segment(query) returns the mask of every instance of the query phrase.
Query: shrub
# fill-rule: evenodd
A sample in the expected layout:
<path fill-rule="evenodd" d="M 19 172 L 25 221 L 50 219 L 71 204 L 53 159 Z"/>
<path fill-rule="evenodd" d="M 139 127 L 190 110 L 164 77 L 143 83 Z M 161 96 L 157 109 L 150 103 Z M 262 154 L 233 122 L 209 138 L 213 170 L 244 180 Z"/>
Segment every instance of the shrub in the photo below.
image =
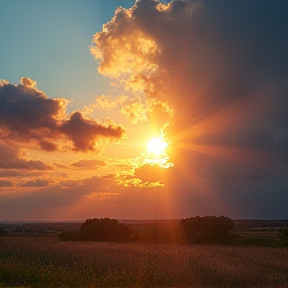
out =
<path fill-rule="evenodd" d="M 223 216 L 218 217 L 216 216 L 205 216 L 203 217 L 197 216 L 189 218 L 182 220 L 182 225 L 184 234 L 188 243 L 195 244 L 210 244 L 229 243 L 233 238 L 229 232 L 234 226 L 233 222 L 230 218 Z"/>
<path fill-rule="evenodd" d="M 280 240 L 281 239 L 282 239 L 285 245 L 288 246 L 288 228 L 281 228 L 279 231 Z"/>
<path fill-rule="evenodd" d="M 7 234 L 7 233 L 4 228 L 0 227 L 0 236 L 8 235 Z"/>
<path fill-rule="evenodd" d="M 118 242 L 130 240 L 129 239 L 131 232 L 128 226 L 119 222 L 115 219 L 103 218 L 100 219 L 94 218 L 92 219 L 88 219 L 81 224 L 80 231 L 67 231 L 61 232 L 58 236 L 60 240 L 67 241 L 75 240 L 90 241 L 111 241 Z"/>

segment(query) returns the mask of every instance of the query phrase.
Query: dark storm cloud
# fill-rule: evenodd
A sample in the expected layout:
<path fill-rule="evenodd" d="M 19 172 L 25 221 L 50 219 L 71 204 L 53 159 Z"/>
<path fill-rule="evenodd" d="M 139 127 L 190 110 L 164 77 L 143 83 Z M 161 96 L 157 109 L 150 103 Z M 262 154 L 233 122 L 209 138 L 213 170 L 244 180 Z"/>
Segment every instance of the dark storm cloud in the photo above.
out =
<path fill-rule="evenodd" d="M 221 110 L 235 104 L 243 98 L 247 98 L 246 105 L 243 109 L 242 121 L 236 123 L 232 115 L 225 125 L 231 128 L 196 140 L 213 145 L 235 145 L 258 148 L 287 150 L 288 144 L 288 97 L 288 30 L 288 1 L 209 1 L 196 1 L 176 0 L 164 6 L 155 0 L 140 0 L 130 9 L 117 9 L 114 18 L 104 26 L 103 32 L 95 33 L 91 51 L 100 62 L 99 70 L 102 74 L 119 79 L 125 83 L 126 89 L 144 91 L 148 100 L 166 102 L 174 109 L 175 120 L 170 123 L 170 136 L 174 136 L 200 122 Z"/>
<path fill-rule="evenodd" d="M 25 142 L 31 144 L 36 144 L 42 149 L 46 151 L 53 151 L 58 149 L 59 141 L 67 138 L 73 142 L 73 150 L 93 150 L 95 145 L 99 139 L 119 139 L 124 133 L 124 129 L 111 122 L 108 126 L 90 119 L 85 119 L 80 112 L 76 112 L 71 115 L 69 119 L 66 119 L 65 110 L 67 102 L 63 99 L 53 99 L 49 98 L 42 92 L 36 89 L 36 82 L 28 78 L 22 78 L 20 85 L 14 85 L 4 81 L 0 84 L 0 131 L 2 139 L 9 141 Z"/>
<path fill-rule="evenodd" d="M 91 52 L 99 61 L 99 72 L 117 80 L 124 85 L 126 90 L 146 96 L 148 104 L 152 103 L 169 106 L 173 112 L 165 130 L 169 146 L 168 155 L 176 167 L 170 170 L 163 189 L 167 191 L 178 191 L 175 199 L 179 208 L 179 214 L 199 213 L 226 214 L 236 217 L 288 217 L 285 205 L 287 201 L 288 117 L 288 2 L 280 0 L 272 1 L 234 1 L 226 0 L 222 1 L 206 0 L 201 1 L 175 0 L 165 5 L 155 0 L 138 0 L 131 9 L 118 8 L 113 18 L 103 26 L 103 31 L 94 35 Z M 140 177 L 150 174 L 146 166 L 136 171 Z"/>

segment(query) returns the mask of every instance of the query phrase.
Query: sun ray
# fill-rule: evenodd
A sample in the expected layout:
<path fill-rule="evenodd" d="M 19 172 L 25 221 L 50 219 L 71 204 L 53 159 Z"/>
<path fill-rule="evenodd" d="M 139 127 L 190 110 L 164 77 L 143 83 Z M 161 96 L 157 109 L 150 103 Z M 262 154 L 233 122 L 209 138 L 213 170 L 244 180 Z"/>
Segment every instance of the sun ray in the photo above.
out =
<path fill-rule="evenodd" d="M 206 179 L 205 176 L 199 173 L 199 167 L 197 161 L 193 161 L 193 157 L 187 157 L 187 153 L 179 153 L 179 150 L 176 156 L 177 160 L 175 162 L 175 166 L 178 171 L 178 177 L 183 178 L 183 183 L 189 183 L 189 191 L 183 194 L 186 203 L 190 205 L 192 204 L 196 210 L 198 206 L 203 204 L 203 201 L 207 201 L 205 205 L 208 205 L 205 209 L 211 209 L 211 213 L 215 213 L 214 211 L 218 211 L 221 213 L 220 211 L 229 211 L 230 209 L 223 200 L 218 197 L 216 192 L 217 188 L 214 184 Z M 179 201 L 178 195 L 174 195 L 174 201 Z M 187 166 L 187 160 L 190 163 Z M 207 203 L 212 203 L 209 205 Z M 193 213 L 198 213 L 194 211 Z"/>
<path fill-rule="evenodd" d="M 260 89 L 237 100 L 232 102 L 221 109 L 218 110 L 192 125 L 171 138 L 175 142 L 191 139 L 196 139 L 207 135 L 223 133 L 229 132 L 231 129 L 234 130 L 238 127 L 245 126 L 262 122 L 264 117 L 273 110 L 273 106 L 271 105 L 271 101 L 267 100 L 267 94 L 277 83 L 277 81 L 268 84 Z"/>
<path fill-rule="evenodd" d="M 279 167 L 279 162 L 284 168 L 288 160 L 286 155 L 280 152 L 278 153 L 265 150 L 258 150 L 250 148 L 236 147 L 222 146 L 202 145 L 188 144 L 182 143 L 180 148 L 192 150 L 212 156 L 224 159 L 225 160 L 236 162 L 243 165 L 252 166 L 259 169 L 270 170 Z M 275 173 L 279 173 L 276 169 Z"/>

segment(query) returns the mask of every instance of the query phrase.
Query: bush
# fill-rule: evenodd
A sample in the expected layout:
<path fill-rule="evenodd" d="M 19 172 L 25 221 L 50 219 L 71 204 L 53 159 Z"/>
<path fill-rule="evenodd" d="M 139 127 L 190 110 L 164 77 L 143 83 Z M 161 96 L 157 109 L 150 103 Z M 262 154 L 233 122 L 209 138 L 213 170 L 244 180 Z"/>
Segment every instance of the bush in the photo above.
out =
<path fill-rule="evenodd" d="M 218 217 L 214 216 L 205 216 L 203 217 L 198 216 L 189 218 L 182 220 L 182 225 L 184 234 L 188 243 L 193 244 L 212 244 L 229 243 L 234 239 L 229 232 L 234 226 L 233 222 L 230 218 L 223 216 Z"/>
<path fill-rule="evenodd" d="M 88 219 L 81 224 L 80 231 L 77 232 L 73 231 L 65 231 L 59 234 L 58 236 L 60 240 L 69 241 L 73 240 L 92 241 L 112 241 L 117 242 L 128 241 L 130 237 L 131 232 L 128 226 L 119 222 L 115 219 L 103 218 L 100 219 L 94 218 L 92 219 Z"/>
<path fill-rule="evenodd" d="M 5 231 L 5 229 L 1 227 L 0 228 L 0 236 L 3 236 L 7 235 L 7 231 Z"/>
<path fill-rule="evenodd" d="M 288 228 L 281 228 L 279 231 L 280 240 L 281 239 L 282 239 L 285 245 L 288 246 Z"/>

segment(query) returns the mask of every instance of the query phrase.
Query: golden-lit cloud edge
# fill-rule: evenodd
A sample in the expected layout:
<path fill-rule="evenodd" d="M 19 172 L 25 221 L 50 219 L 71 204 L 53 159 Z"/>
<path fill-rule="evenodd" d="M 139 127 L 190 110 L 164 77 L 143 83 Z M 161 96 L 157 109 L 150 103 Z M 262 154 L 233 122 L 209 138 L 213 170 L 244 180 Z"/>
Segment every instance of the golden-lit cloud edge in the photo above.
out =
<path fill-rule="evenodd" d="M 81 151 L 96 150 L 105 143 L 119 140 L 125 135 L 125 131 L 121 125 L 116 125 L 112 120 L 100 122 L 90 118 L 84 118 L 80 111 L 74 111 L 71 115 L 67 116 L 65 110 L 68 103 L 65 99 L 56 99 L 48 98 L 43 92 L 36 89 L 36 81 L 23 77 L 18 85 L 11 84 L 6 81 L 2 81 L 0 87 L 0 130 L 2 141 L 25 145 L 35 146 L 45 151 L 50 151 L 63 150 L 63 147 L 70 150 Z"/>

